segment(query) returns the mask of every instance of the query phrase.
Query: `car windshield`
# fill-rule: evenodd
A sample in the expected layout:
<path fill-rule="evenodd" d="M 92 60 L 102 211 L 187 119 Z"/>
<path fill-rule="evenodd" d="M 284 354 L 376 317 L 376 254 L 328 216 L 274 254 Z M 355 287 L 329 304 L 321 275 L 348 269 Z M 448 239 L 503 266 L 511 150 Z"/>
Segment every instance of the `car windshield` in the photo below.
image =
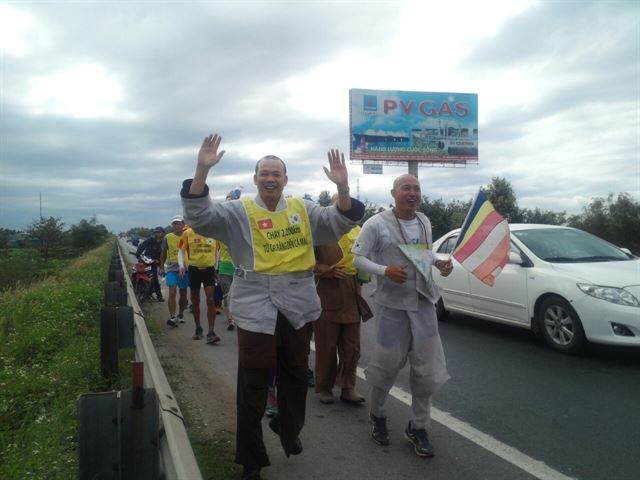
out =
<path fill-rule="evenodd" d="M 613 245 L 595 236 L 579 230 L 567 229 L 550 229 L 536 229 L 516 231 L 511 233 L 525 244 L 534 254 L 543 260 L 556 263 L 572 263 L 618 261 L 631 259 L 628 255 Z"/>

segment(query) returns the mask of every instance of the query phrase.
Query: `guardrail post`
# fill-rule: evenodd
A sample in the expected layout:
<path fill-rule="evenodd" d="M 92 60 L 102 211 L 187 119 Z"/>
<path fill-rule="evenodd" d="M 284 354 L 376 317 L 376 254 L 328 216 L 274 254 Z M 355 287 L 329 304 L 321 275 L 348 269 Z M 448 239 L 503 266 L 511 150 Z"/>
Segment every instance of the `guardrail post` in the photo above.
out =
<path fill-rule="evenodd" d="M 102 376 L 106 378 L 112 378 L 118 376 L 118 332 L 116 312 L 118 307 L 110 306 L 106 306 L 101 309 L 100 336 L 100 363 Z"/>

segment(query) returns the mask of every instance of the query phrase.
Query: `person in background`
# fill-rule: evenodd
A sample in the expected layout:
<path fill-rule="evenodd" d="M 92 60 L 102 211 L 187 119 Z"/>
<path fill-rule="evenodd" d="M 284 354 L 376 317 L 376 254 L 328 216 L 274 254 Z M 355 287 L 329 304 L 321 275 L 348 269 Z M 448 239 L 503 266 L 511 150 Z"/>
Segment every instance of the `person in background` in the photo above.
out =
<path fill-rule="evenodd" d="M 453 271 L 451 261 L 437 260 L 431 251 L 432 233 L 430 220 L 418 210 L 422 197 L 419 181 L 413 175 L 405 174 L 395 179 L 391 194 L 395 201 L 393 208 L 377 214 L 366 221 L 352 249 L 356 268 L 377 275 L 377 288 L 375 293 L 377 332 L 371 359 L 365 371 L 367 381 L 372 385 L 370 417 L 373 425 L 371 434 L 374 441 L 383 446 L 390 442 L 387 428 L 386 401 L 397 376 L 408 360 L 410 364 L 410 387 L 412 398 L 412 417 L 405 430 L 405 436 L 413 446 L 416 454 L 423 457 L 431 457 L 435 454 L 427 433 L 430 424 L 432 397 L 449 378 L 443 349 L 439 333 L 434 304 L 439 297 L 439 292 L 431 277 L 431 264 L 445 277 Z M 427 261 L 428 271 L 422 273 L 415 268 L 403 251 L 417 252 Z"/>
<path fill-rule="evenodd" d="M 158 302 L 164 302 L 160 287 L 158 266 L 160 262 L 161 248 L 165 232 L 163 227 L 158 226 L 154 229 L 151 237 L 140 243 L 136 251 L 135 256 L 139 258 L 142 255 L 144 255 L 153 261 L 152 266 L 152 289 L 154 290 Z"/>
<path fill-rule="evenodd" d="M 185 255 L 189 258 L 188 275 L 190 284 L 192 311 L 196 328 L 192 339 L 197 340 L 202 339 L 203 333 L 200 319 L 201 315 L 200 302 L 200 288 L 204 288 L 207 308 L 206 312 L 208 327 L 206 342 L 211 345 L 220 342 L 220 337 L 216 335 L 214 330 L 216 313 L 214 301 L 215 276 L 216 240 L 197 233 L 190 227 L 183 234 L 180 245 L 181 249 L 179 256 L 180 270 L 183 274 L 185 270 Z"/>
<path fill-rule="evenodd" d="M 184 223 L 182 215 L 177 215 L 172 218 L 171 224 L 173 231 L 166 234 L 162 241 L 160 260 L 159 273 L 166 277 L 166 283 L 169 290 L 168 307 L 170 318 L 166 321 L 167 325 L 173 328 L 177 327 L 179 323 L 185 323 L 184 316 L 184 312 L 188 303 L 188 294 L 187 290 L 189 286 L 187 271 L 180 271 L 178 260 L 179 245 L 184 229 Z M 178 314 L 176 319 L 176 296 L 179 291 L 178 310 Z"/>
<path fill-rule="evenodd" d="M 361 295 L 361 289 L 356 277 L 357 269 L 352 265 L 353 255 L 350 250 L 361 228 L 357 226 L 341 237 L 337 243 L 323 245 L 315 247 L 316 266 L 314 270 L 317 281 L 317 290 L 322 306 L 322 313 L 319 319 L 313 324 L 316 350 L 315 361 L 315 389 L 317 397 L 322 404 L 334 403 L 333 388 L 337 384 L 341 389 L 340 400 L 353 405 L 358 405 L 366 400 L 356 390 L 356 371 L 360 354 L 360 325 L 361 317 L 357 302 Z"/>
<path fill-rule="evenodd" d="M 329 168 L 323 168 L 329 179 L 337 185 L 339 197 L 335 205 L 326 208 L 299 197 L 285 198 L 282 192 L 288 181 L 284 160 L 271 154 L 257 160 L 253 179 L 258 191 L 258 196 L 227 202 L 212 202 L 206 180 L 211 168 L 220 162 L 225 152 L 219 150 L 221 137 L 213 134 L 205 138 L 199 152 L 194 178 L 184 182 L 181 194 L 185 218 L 192 227 L 203 234 L 215 237 L 227 245 L 236 268 L 231 297 L 231 308 L 238 336 L 238 346 L 236 463 L 243 465 L 242 480 L 258 480 L 263 467 L 270 465 L 263 440 L 261 422 L 264 415 L 268 389 L 270 369 L 276 369 L 279 413 L 268 422 L 271 430 L 278 435 L 286 456 L 300 454 L 303 449 L 299 435 L 304 424 L 307 392 L 307 371 L 312 322 L 318 318 L 321 310 L 314 283 L 313 268 L 315 264 L 313 245 L 334 242 L 358 223 L 364 212 L 364 205 L 349 196 L 348 175 L 343 156 L 336 149 L 328 152 Z"/>

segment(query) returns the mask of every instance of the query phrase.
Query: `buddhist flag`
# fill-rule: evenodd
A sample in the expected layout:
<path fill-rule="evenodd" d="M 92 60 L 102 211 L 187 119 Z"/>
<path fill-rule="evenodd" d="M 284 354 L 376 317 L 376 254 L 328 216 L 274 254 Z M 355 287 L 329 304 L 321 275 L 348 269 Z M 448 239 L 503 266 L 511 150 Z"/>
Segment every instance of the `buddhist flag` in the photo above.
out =
<path fill-rule="evenodd" d="M 481 189 L 472 204 L 463 225 L 456 244 L 451 254 L 465 269 L 469 271 L 481 281 L 489 286 L 493 286 L 495 279 L 499 274 L 508 261 L 508 256 L 510 248 L 510 233 L 507 220 L 499 214 L 487 199 L 484 193 Z"/>

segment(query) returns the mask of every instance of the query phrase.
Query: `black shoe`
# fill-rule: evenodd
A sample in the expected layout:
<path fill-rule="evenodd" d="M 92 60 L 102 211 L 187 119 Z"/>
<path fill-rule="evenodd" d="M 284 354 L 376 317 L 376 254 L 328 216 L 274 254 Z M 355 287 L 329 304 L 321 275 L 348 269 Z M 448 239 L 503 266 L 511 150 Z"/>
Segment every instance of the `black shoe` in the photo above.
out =
<path fill-rule="evenodd" d="M 411 422 L 409 422 L 406 429 L 404 433 L 406 438 L 413 444 L 415 453 L 419 456 L 424 457 L 434 457 L 434 450 L 429 441 L 427 433 L 425 429 L 413 429 L 411 426 Z"/>
<path fill-rule="evenodd" d="M 197 326 L 194 334 L 192 337 L 193 340 L 197 340 L 201 339 L 203 335 L 203 331 L 201 326 Z"/>
<path fill-rule="evenodd" d="M 234 330 L 235 327 L 233 323 L 229 323 L 227 327 L 227 330 L 230 331 Z"/>
<path fill-rule="evenodd" d="M 298 455 L 302 453 L 303 449 L 302 444 L 298 436 L 291 447 L 289 454 L 293 455 Z M 271 430 L 279 436 L 280 427 L 277 414 L 276 416 L 272 417 L 269 422 L 269 426 Z"/>
<path fill-rule="evenodd" d="M 209 331 L 206 337 L 206 343 L 209 344 L 214 344 L 220 342 L 220 337 L 216 335 L 214 331 Z"/>
<path fill-rule="evenodd" d="M 184 318 L 184 314 L 183 313 L 179 313 L 177 316 L 177 318 L 178 322 L 184 324 L 185 322 Z"/>
<path fill-rule="evenodd" d="M 374 441 L 380 445 L 385 446 L 389 445 L 390 441 L 389 434 L 387 428 L 387 417 L 377 417 L 370 413 L 370 418 L 373 425 L 372 432 L 371 434 Z"/>
<path fill-rule="evenodd" d="M 315 386 L 315 382 L 314 375 L 313 371 L 310 369 L 308 369 L 307 374 L 307 384 L 309 388 L 311 388 Z"/>
<path fill-rule="evenodd" d="M 166 321 L 166 324 L 170 327 L 174 328 L 178 327 L 178 323 L 176 322 L 175 317 L 172 317 Z"/>
<path fill-rule="evenodd" d="M 157 299 L 158 302 L 164 302 L 164 298 L 162 296 L 158 296 Z"/>
<path fill-rule="evenodd" d="M 243 466 L 242 476 L 241 479 L 244 480 L 261 480 L 260 471 L 261 471 L 261 467 L 251 467 Z"/>

